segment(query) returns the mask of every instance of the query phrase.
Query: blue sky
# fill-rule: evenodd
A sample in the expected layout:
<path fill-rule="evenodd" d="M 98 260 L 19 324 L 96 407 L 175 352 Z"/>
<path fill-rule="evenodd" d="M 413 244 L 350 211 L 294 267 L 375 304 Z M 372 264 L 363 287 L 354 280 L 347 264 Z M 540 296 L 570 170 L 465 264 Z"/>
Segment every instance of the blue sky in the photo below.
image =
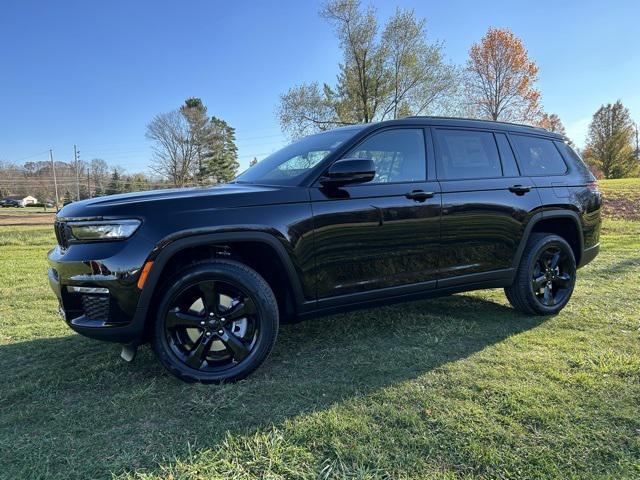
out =
<path fill-rule="evenodd" d="M 18 162 L 47 159 L 46 151 L 52 147 L 57 160 L 70 161 L 76 143 L 84 160 L 99 157 L 130 172 L 147 170 L 151 149 L 144 136 L 145 126 L 155 114 L 175 109 L 189 96 L 200 96 L 212 114 L 223 118 L 236 128 L 241 166 L 245 167 L 253 156 L 260 158 L 286 144 L 274 114 L 279 95 L 295 84 L 306 81 L 334 82 L 341 54 L 330 27 L 317 14 L 319 3 L 308 1 L 173 1 L 3 1 L 0 7 L 0 159 Z M 463 65 L 470 45 L 478 41 L 490 26 L 508 27 L 523 40 L 531 56 L 540 66 L 539 88 L 546 111 L 559 114 L 572 138 L 581 146 L 592 114 L 601 104 L 622 99 L 636 120 L 640 120 L 640 1 L 567 1 L 505 2 L 393 0 L 372 2 L 382 23 L 397 6 L 413 9 L 427 20 L 429 38 L 444 41 L 447 59 Z"/>

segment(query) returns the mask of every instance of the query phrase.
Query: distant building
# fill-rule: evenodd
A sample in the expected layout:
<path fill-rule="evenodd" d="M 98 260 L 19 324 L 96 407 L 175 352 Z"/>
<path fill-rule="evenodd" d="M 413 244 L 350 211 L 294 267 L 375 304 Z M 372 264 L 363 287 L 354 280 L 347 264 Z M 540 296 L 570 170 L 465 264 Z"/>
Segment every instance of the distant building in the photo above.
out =
<path fill-rule="evenodd" d="M 6 197 L 3 199 L 5 202 L 10 201 L 11 203 L 15 202 L 21 204 L 19 205 L 25 206 L 34 204 L 38 203 L 37 198 L 34 197 L 29 195 L 30 196 L 13 195 L 15 196 L 10 196 Z"/>

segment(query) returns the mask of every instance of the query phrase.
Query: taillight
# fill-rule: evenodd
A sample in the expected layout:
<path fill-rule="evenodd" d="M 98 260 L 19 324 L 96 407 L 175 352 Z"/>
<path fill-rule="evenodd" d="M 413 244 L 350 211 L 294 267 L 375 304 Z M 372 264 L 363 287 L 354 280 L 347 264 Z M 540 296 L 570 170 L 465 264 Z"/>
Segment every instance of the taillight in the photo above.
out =
<path fill-rule="evenodd" d="M 597 181 L 593 181 L 588 183 L 587 182 L 586 186 L 590 191 L 595 192 L 599 192 L 598 186 L 598 182 Z"/>

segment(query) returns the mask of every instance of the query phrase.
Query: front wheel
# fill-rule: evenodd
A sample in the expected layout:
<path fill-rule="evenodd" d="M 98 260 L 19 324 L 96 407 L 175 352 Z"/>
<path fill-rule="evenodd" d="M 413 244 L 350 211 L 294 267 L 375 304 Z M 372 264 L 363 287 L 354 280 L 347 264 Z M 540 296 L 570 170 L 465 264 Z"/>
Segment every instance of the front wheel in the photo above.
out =
<path fill-rule="evenodd" d="M 273 292 L 265 280 L 257 272 L 241 263 L 225 259 L 198 263 L 179 272 L 164 289 L 159 307 L 151 341 L 154 352 L 168 371 L 183 380 L 213 383 L 238 380 L 245 377 L 263 363 L 274 345 L 278 328 L 278 308 Z"/>
<path fill-rule="evenodd" d="M 542 233 L 537 233 L 532 235 L 527 244 L 519 265 L 514 282 L 511 286 L 505 288 L 505 293 L 512 306 L 523 313 L 538 315 L 549 315 L 556 314 L 566 306 L 572 294 L 576 279 L 576 263 L 573 251 L 565 239 L 557 235 Z"/>

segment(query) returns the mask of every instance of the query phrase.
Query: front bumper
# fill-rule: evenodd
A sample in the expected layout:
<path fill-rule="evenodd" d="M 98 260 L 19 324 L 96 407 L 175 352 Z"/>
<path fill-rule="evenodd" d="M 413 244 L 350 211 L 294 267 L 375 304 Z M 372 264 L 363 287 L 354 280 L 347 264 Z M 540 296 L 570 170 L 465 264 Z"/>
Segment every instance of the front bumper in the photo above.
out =
<path fill-rule="evenodd" d="M 124 343 L 140 342 L 144 331 L 146 313 L 137 309 L 140 293 L 136 283 L 142 268 L 154 245 L 139 237 L 133 242 L 127 241 L 72 245 L 64 251 L 57 246 L 48 253 L 49 266 L 48 277 L 51 288 L 59 300 L 61 314 L 69 327 L 82 335 L 96 339 Z"/>

